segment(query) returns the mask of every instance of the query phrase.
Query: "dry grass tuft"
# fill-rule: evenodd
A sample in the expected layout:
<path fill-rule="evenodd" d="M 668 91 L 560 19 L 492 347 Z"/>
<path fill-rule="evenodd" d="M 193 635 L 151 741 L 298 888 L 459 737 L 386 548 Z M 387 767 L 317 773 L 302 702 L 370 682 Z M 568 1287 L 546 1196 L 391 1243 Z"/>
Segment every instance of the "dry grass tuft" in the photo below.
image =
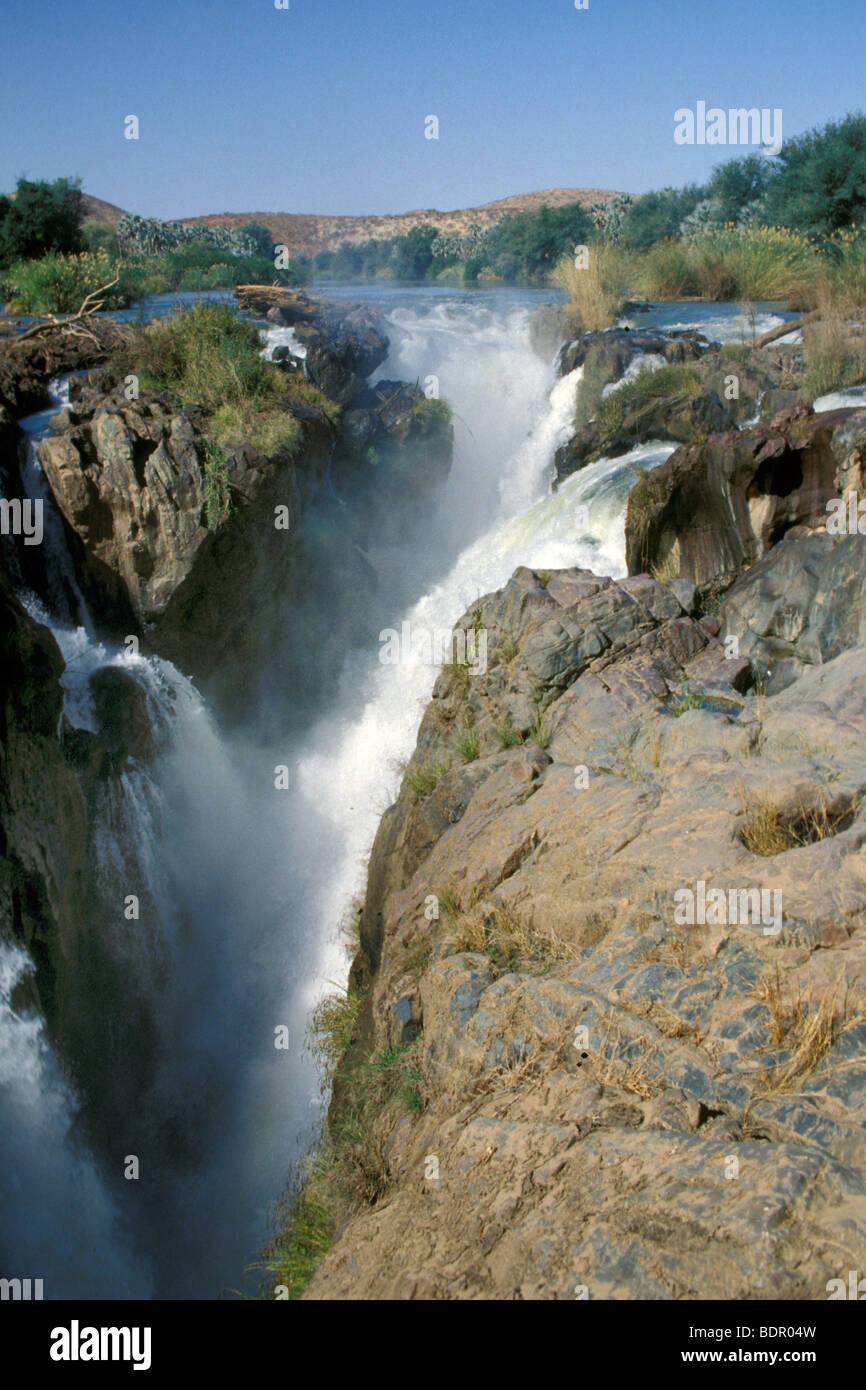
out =
<path fill-rule="evenodd" d="M 569 306 L 574 316 L 585 331 L 597 331 L 611 326 L 616 322 L 623 300 L 627 297 L 630 277 L 630 259 L 621 251 L 610 244 L 594 244 L 588 248 L 587 264 L 583 266 L 575 264 L 575 258 L 566 255 L 559 261 L 552 274 L 553 282 L 565 290 L 569 297 Z"/>
<path fill-rule="evenodd" d="M 499 966 L 506 969 L 523 968 L 533 965 L 547 968 L 557 961 L 574 958 L 574 949 L 567 943 L 563 942 L 551 928 L 539 928 L 532 926 L 508 905 L 490 901 L 476 904 L 466 909 L 446 913 L 451 923 L 450 940 L 456 951 L 469 951 L 485 953 Z"/>
<path fill-rule="evenodd" d="M 801 1082 L 815 1071 L 846 1023 L 856 1016 L 850 1008 L 846 988 L 840 1000 L 843 976 L 827 986 L 818 999 L 809 998 L 804 1000 L 799 990 L 796 999 L 789 1003 L 785 999 L 778 968 L 775 973 L 764 977 L 756 990 L 757 995 L 769 1008 L 771 1020 L 771 1035 L 775 1045 L 788 1047 L 792 1055 L 788 1061 L 762 1074 L 762 1082 L 767 1092 L 778 1092 L 796 1089 Z"/>
<path fill-rule="evenodd" d="M 802 806 L 796 816 L 785 816 L 768 793 L 751 795 L 742 787 L 739 794 L 743 823 L 740 829 L 741 840 L 751 853 L 764 857 L 770 857 L 791 849 L 819 842 L 836 834 L 850 821 L 854 808 L 848 805 L 832 815 L 824 793 L 820 793 L 815 804 L 810 807 Z"/>

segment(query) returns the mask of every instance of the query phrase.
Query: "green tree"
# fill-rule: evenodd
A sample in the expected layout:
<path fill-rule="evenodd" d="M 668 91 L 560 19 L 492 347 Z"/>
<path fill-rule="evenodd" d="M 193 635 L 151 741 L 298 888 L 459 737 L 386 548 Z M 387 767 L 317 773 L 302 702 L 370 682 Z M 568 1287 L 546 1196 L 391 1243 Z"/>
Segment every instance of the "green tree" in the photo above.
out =
<path fill-rule="evenodd" d="M 771 160 L 761 154 L 752 154 L 728 161 L 715 169 L 705 192 L 705 197 L 714 201 L 718 207 L 718 216 L 721 223 L 739 223 L 751 205 L 763 196 L 776 174 Z"/>
<path fill-rule="evenodd" d="M 78 180 L 60 178 L 51 183 L 20 178 L 14 196 L 0 199 L 0 264 L 7 265 L 14 261 L 38 257 L 49 251 L 78 253 L 85 249 L 82 228 L 84 213 Z"/>
<path fill-rule="evenodd" d="M 866 220 L 866 116 L 858 113 L 808 132 L 785 143 L 776 161 L 777 171 L 768 184 L 760 203 L 762 220 L 767 224 L 787 227 L 818 238 L 827 237 L 837 230 Z"/>
<path fill-rule="evenodd" d="M 625 211 L 621 234 L 623 244 L 636 250 L 644 250 L 659 240 L 678 236 L 682 221 L 692 213 L 705 194 L 700 186 L 692 184 L 680 189 L 668 187 L 650 192 L 639 197 Z"/>
<path fill-rule="evenodd" d="M 432 244 L 438 234 L 436 228 L 429 224 L 423 224 L 411 228 L 407 234 L 396 239 L 391 259 L 391 264 L 395 277 L 402 280 L 420 280 L 425 277 L 433 260 Z"/>

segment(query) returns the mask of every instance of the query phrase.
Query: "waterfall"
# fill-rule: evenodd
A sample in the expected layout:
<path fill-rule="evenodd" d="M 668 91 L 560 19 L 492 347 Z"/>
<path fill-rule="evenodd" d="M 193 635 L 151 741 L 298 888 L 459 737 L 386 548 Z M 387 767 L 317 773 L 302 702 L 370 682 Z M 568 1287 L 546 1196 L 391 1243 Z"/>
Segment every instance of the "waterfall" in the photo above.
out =
<path fill-rule="evenodd" d="M 15 1014 L 11 991 L 28 964 L 19 947 L 3 945 L 0 969 L 0 1103 L 6 1132 L 0 1190 L 21 1214 L 0 1244 L 5 1274 L 46 1278 L 46 1295 L 209 1297 L 241 1285 L 244 1265 L 266 1237 L 268 1208 L 279 1194 L 291 1162 L 307 1149 L 323 1112 L 317 1072 L 303 1042 L 311 1008 L 332 981 L 344 982 L 347 968 L 337 926 L 359 888 L 378 819 L 395 793 L 398 761 L 408 756 L 437 671 L 418 662 L 383 666 L 378 635 L 385 627 L 449 628 L 476 598 L 504 584 L 516 566 L 583 566 L 614 575 L 624 573 L 624 501 L 637 475 L 670 454 L 672 445 L 650 445 L 588 467 L 551 492 L 554 450 L 570 433 L 581 369 L 560 379 L 530 349 L 531 292 L 473 295 L 438 290 L 383 293 L 392 350 L 377 376 L 430 382 L 454 409 L 454 462 L 446 486 L 420 519 L 423 544 L 369 543 L 364 554 L 379 578 L 378 595 L 358 611 L 359 630 L 317 718 L 298 730 L 289 718 L 274 721 L 271 733 L 222 731 L 193 684 L 170 663 L 103 641 L 76 588 L 59 518 L 47 504 L 48 600 L 23 596 L 32 615 L 50 626 L 63 652 L 66 715 L 77 728 L 94 728 L 87 677 L 105 664 L 123 668 L 144 690 L 157 745 L 152 763 L 133 764 L 97 794 L 92 846 L 109 917 L 98 925 L 102 946 L 142 984 L 156 1021 L 150 1081 L 142 1092 L 130 1080 L 118 1128 L 87 1152 L 80 1115 L 92 1135 L 100 1126 L 51 1054 L 40 1020 Z M 49 414 L 24 423 L 30 437 L 25 471 L 28 494 L 49 500 L 35 448 Z M 139 921 L 126 921 L 122 903 L 132 893 L 142 902 Z M 140 1179 L 124 1180 L 123 1159 L 133 1153 L 140 1159 Z M 276 594 L 288 632 L 294 617 L 292 603 Z M 289 1049 L 273 1046 L 278 1027 L 289 1028 Z M 289 770 L 288 791 L 275 785 L 278 765 Z M 93 1007 L 111 1013 L 113 1000 L 94 998 Z M 112 1059 L 123 1092 L 123 1057 Z M 283 692 L 284 712 L 292 710 L 291 685 Z"/>

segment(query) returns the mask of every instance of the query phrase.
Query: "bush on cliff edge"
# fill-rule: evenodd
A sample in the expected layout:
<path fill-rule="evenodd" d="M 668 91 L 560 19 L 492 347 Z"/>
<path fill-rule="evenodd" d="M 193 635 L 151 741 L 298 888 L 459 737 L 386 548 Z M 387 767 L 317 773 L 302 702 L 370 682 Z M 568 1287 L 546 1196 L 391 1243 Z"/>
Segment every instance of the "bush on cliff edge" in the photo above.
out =
<path fill-rule="evenodd" d="M 208 433 L 218 443 L 237 443 L 247 440 L 270 457 L 291 453 L 300 438 L 300 424 L 291 411 L 293 398 L 316 407 L 332 418 L 334 408 L 323 395 L 303 382 L 289 379 L 261 355 L 261 342 L 255 325 L 240 318 L 229 305 L 202 302 L 187 312 L 155 321 L 137 335 L 132 355 L 132 368 L 142 383 L 172 393 L 185 403 L 199 403 L 212 413 Z"/>

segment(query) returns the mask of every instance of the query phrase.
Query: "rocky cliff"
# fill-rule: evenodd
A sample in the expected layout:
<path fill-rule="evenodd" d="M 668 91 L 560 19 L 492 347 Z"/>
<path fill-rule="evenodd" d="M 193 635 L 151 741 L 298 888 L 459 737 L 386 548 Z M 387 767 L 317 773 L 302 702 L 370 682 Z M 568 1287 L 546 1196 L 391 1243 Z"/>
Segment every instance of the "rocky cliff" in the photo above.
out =
<path fill-rule="evenodd" d="M 427 400 L 418 385 L 389 381 L 368 389 L 367 378 L 385 360 L 389 344 L 378 318 L 357 306 L 339 310 L 307 300 L 308 310 L 296 333 L 303 359 L 279 348 L 277 364 L 287 380 L 284 410 L 295 434 L 290 446 L 270 450 L 239 433 L 213 452 L 210 410 L 144 385 L 130 400 L 129 354 L 119 349 L 100 370 L 72 383 L 70 407 L 54 418 L 51 435 L 39 446 L 39 459 L 64 522 L 79 585 L 103 629 L 119 637 L 133 634 L 201 682 L 228 713 L 239 713 L 265 649 L 273 648 L 282 619 L 274 596 L 299 597 L 306 586 L 306 558 L 297 538 L 305 511 L 333 485 L 353 492 L 353 530 L 338 563 L 354 568 L 354 583 L 363 591 L 373 580 L 357 544 L 383 519 L 400 524 L 401 508 L 427 497 L 448 476 L 453 433 L 446 404 Z M 382 493 L 387 491 L 393 503 L 383 518 Z"/>
<path fill-rule="evenodd" d="M 578 571 L 556 572 L 545 585 L 525 569 L 480 606 L 495 645 L 487 674 L 440 676 L 399 799 L 384 817 L 372 856 L 364 923 L 366 954 L 377 966 L 364 1009 L 371 1049 L 408 1048 L 422 1100 L 409 1111 L 395 1102 L 376 1116 L 368 1142 L 381 1157 L 383 1180 L 377 1200 L 352 1214 L 305 1294 L 315 1298 L 572 1298 L 580 1285 L 594 1298 L 815 1298 L 866 1249 L 866 1063 L 866 900 L 862 683 L 866 654 L 858 647 L 810 669 L 790 689 L 769 698 L 753 690 L 747 662 L 726 657 L 719 620 L 696 613 L 693 586 L 640 577 L 615 583 Z M 475 731 L 478 754 L 467 762 L 456 752 L 455 729 Z M 433 789 L 419 796 L 413 771 L 442 768 Z M 350 1052 L 344 1088 L 354 1085 Z"/>
<path fill-rule="evenodd" d="M 303 1294 L 314 1299 L 826 1299 L 828 1281 L 862 1265 L 866 1244 L 866 757 L 863 536 L 828 534 L 826 500 L 859 485 L 864 411 L 816 416 L 805 406 L 684 446 L 631 493 L 627 527 L 630 577 L 617 581 L 576 569 L 544 574 L 519 568 L 502 590 L 480 599 L 457 627 L 488 633 L 487 670 L 452 664 L 438 678 L 397 800 L 383 816 L 372 853 L 352 988 L 361 1011 L 335 1083 L 327 1142 L 305 1190 L 315 1200 L 336 1187 L 334 1241 Z M 624 375 L 631 355 L 622 351 L 612 371 Z"/>

